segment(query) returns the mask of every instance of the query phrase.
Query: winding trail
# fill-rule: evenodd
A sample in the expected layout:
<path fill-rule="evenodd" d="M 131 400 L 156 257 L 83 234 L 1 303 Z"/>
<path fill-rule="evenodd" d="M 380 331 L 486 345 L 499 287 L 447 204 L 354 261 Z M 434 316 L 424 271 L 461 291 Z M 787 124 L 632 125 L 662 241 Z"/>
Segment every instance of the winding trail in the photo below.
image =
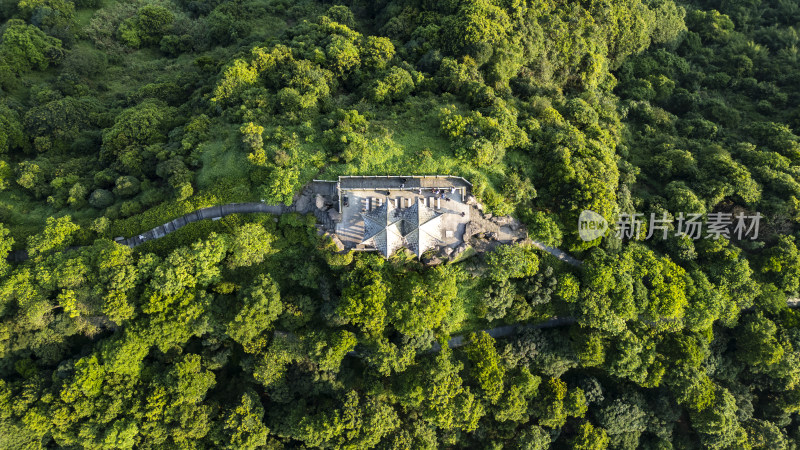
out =
<path fill-rule="evenodd" d="M 567 263 L 573 266 L 578 267 L 582 266 L 583 262 L 573 257 L 567 253 L 557 248 L 552 247 L 548 246 L 543 243 L 533 240 L 528 240 L 533 246 L 554 256 L 558 259 Z"/>
<path fill-rule="evenodd" d="M 321 229 L 330 232 L 335 232 L 335 223 L 328 210 L 320 207 L 320 200 L 326 205 L 332 205 L 331 197 L 335 196 L 330 183 L 316 181 L 306 185 L 296 197 L 291 205 L 269 205 L 262 202 L 232 203 L 198 209 L 130 238 L 119 237 L 114 239 L 117 243 L 133 248 L 149 241 L 161 238 L 189 224 L 203 220 L 217 220 L 228 215 L 235 214 L 265 213 L 275 215 L 291 213 L 314 214 Z M 528 238 L 525 229 L 510 228 L 492 221 L 476 208 L 477 216 L 474 221 L 480 224 L 481 232 L 488 229 L 505 233 L 505 238 L 498 243 L 509 244 L 515 242 L 528 243 L 566 263 L 575 267 L 581 267 L 583 263 L 562 250 Z M 505 338 L 528 329 L 545 329 L 573 325 L 578 321 L 573 317 L 557 317 L 541 323 L 521 325 L 509 325 L 483 330 L 494 338 Z M 450 337 L 447 347 L 454 348 L 468 344 L 468 335 L 459 335 Z M 23 251 L 16 251 L 9 254 L 9 260 L 19 262 L 26 260 L 29 256 Z M 786 305 L 791 308 L 800 308 L 800 298 L 789 298 Z M 435 342 L 430 351 L 438 351 L 441 347 Z M 353 350 L 349 355 L 358 355 Z"/>
<path fill-rule="evenodd" d="M 311 193 L 301 194 L 290 206 L 276 205 L 269 205 L 260 202 L 242 203 L 233 203 L 198 209 L 140 234 L 129 238 L 116 238 L 115 242 L 131 247 L 135 247 L 149 241 L 163 237 L 187 225 L 202 220 L 217 220 L 228 215 L 236 214 L 264 213 L 277 215 L 295 212 L 303 214 L 313 213 L 324 230 L 331 232 L 335 231 L 335 223 L 326 211 L 316 207 L 316 203 L 312 201 L 308 196 L 318 193 L 318 189 L 311 187 Z M 554 256 L 558 259 L 579 268 L 583 263 L 562 250 L 547 245 L 541 242 L 529 239 L 526 232 L 522 232 L 526 237 L 521 242 L 529 243 L 535 247 Z M 514 239 L 506 239 L 499 242 L 506 244 L 512 243 Z M 486 223 L 486 218 L 476 219 Z"/>
<path fill-rule="evenodd" d="M 335 211 L 334 205 L 338 204 L 338 196 L 333 183 L 322 181 L 311 181 L 294 198 L 291 205 L 271 205 L 261 202 L 230 203 L 198 209 L 136 235 L 129 237 L 115 237 L 114 242 L 133 248 L 150 241 L 164 237 L 192 223 L 204 220 L 217 220 L 232 214 L 242 214 L 263 213 L 277 215 L 290 213 L 313 214 L 316 218 L 321 231 L 335 233 L 336 224 L 330 211 Z M 510 244 L 515 242 L 528 243 L 566 263 L 579 268 L 583 263 L 561 250 L 528 238 L 527 233 L 521 225 L 509 217 L 501 218 L 494 218 L 483 213 L 482 208 L 474 203 L 471 220 L 472 229 L 464 239 L 479 233 L 491 233 L 498 236 L 497 244 Z M 23 249 L 11 253 L 8 258 L 11 262 L 21 262 L 29 259 L 27 254 Z M 78 248 L 72 246 L 67 250 Z"/>
<path fill-rule="evenodd" d="M 543 329 L 560 327 L 574 324 L 578 321 L 572 317 L 563 317 L 559 318 L 554 318 L 547 321 L 534 324 L 516 325 L 509 325 L 483 330 L 493 338 L 498 339 L 508 337 L 529 329 Z M 450 338 L 448 342 L 448 347 L 453 348 L 460 347 L 469 343 L 468 335 L 457 335 Z M 440 347 L 437 341 L 429 351 L 438 351 Z"/>
<path fill-rule="evenodd" d="M 116 237 L 115 242 L 131 247 L 135 247 L 148 241 L 161 238 L 189 224 L 203 220 L 217 220 L 228 215 L 235 214 L 265 213 L 275 215 L 288 214 L 286 213 L 314 214 L 322 228 L 328 231 L 335 231 L 335 224 L 327 211 L 317 207 L 316 197 L 320 196 L 324 202 L 332 204 L 330 197 L 334 195 L 330 183 L 318 182 L 311 182 L 302 189 L 295 197 L 292 205 L 269 205 L 263 202 L 233 203 L 202 208 L 186 214 L 171 221 L 155 227 L 138 235 L 128 238 Z"/>

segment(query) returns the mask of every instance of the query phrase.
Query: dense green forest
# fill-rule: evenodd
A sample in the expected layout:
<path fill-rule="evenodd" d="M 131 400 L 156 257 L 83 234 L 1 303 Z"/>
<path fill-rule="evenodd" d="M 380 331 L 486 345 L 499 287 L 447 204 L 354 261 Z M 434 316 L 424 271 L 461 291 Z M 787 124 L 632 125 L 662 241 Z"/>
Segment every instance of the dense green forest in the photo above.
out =
<path fill-rule="evenodd" d="M 78 0 L 0 0 L 0 448 L 204 448 L 771 449 L 800 449 L 800 314 L 786 303 L 800 296 L 800 3 L 792 0 Z M 374 174 L 463 175 L 489 213 L 522 219 L 533 239 L 568 251 L 585 263 L 575 268 L 529 245 L 508 245 L 455 262 L 428 267 L 406 253 L 386 260 L 372 253 L 339 253 L 330 238 L 317 234 L 314 216 L 251 214 L 195 223 L 133 249 L 114 243 L 202 207 L 232 202 L 287 203 L 311 179 Z M 593 210 L 613 225 L 621 214 L 761 214 L 758 239 L 619 239 L 614 233 L 587 243 L 578 237 L 578 218 L 582 210 Z M 575 318 L 567 326 L 534 328 L 498 340 L 481 331 L 506 324 L 539 324 L 557 317 Z M 445 342 L 461 333 L 467 345 L 450 349 Z"/>

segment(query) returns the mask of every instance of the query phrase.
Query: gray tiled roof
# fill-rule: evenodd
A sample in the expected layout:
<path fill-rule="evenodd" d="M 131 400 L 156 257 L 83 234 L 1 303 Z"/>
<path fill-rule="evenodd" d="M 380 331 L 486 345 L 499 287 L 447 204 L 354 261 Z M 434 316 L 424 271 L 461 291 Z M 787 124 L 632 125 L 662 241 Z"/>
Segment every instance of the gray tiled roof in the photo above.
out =
<path fill-rule="evenodd" d="M 373 246 L 386 257 L 390 256 L 401 247 L 406 247 L 419 257 L 427 250 L 440 242 L 442 214 L 436 212 L 418 200 L 415 204 L 404 210 L 399 210 L 389 201 L 372 211 L 362 214 L 365 225 L 365 231 L 362 243 Z"/>

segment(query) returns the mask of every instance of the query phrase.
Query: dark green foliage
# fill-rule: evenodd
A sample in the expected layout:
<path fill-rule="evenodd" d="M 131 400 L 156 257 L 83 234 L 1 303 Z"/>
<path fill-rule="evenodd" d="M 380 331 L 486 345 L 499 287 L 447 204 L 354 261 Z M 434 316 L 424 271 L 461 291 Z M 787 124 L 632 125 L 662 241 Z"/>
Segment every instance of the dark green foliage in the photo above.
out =
<path fill-rule="evenodd" d="M 800 289 L 800 171 L 797 51 L 800 10 L 793 1 L 551 0 L 399 0 L 335 4 L 313 0 L 131 0 L 0 0 L 0 350 L 0 448 L 269 448 L 792 449 L 800 439 L 800 313 L 794 309 Z M 109 239 L 138 235 L 201 208 L 244 201 L 288 205 L 308 180 L 358 174 L 451 174 L 468 178 L 485 213 L 472 209 L 474 223 L 496 220 L 499 242 L 468 235 L 470 248 L 459 260 L 428 267 L 403 252 L 387 260 L 368 252 L 338 250 L 335 240 L 318 232 L 315 215 L 233 215 L 190 223 L 166 236 L 130 249 Z M 728 213 L 762 216 L 758 239 L 672 237 L 633 241 L 613 236 L 620 214 Z M 592 210 L 610 222 L 609 234 L 588 243 L 579 238 L 576 225 L 582 210 Z M 574 267 L 542 251 L 542 244 L 559 247 L 583 262 Z M 507 235 L 524 233 L 504 215 L 520 218 L 531 242 L 506 242 Z"/>
<path fill-rule="evenodd" d="M 24 146 L 25 142 L 22 125 L 20 122 L 19 114 L 5 105 L 0 105 L 0 154 L 6 153 L 10 150 L 18 149 Z"/>
<path fill-rule="evenodd" d="M 168 9 L 163 6 L 152 4 L 147 4 L 137 11 L 136 15 L 124 21 L 120 26 L 117 31 L 120 41 L 126 45 L 135 48 L 142 46 L 151 46 L 157 44 L 161 39 L 171 28 L 175 19 L 173 13 Z"/>
<path fill-rule="evenodd" d="M 33 24 L 48 34 L 57 38 L 64 43 L 69 45 L 73 40 L 76 29 L 76 25 L 74 14 L 75 6 L 73 2 L 64 0 L 24 0 L 19 2 L 20 14 Z"/>
<path fill-rule="evenodd" d="M 172 118 L 173 110 L 157 100 L 146 100 L 142 103 L 127 109 L 120 113 L 114 121 L 114 125 L 104 131 L 103 136 L 102 156 L 120 170 L 134 174 L 141 174 L 146 168 L 147 160 L 154 157 L 153 152 L 158 150 L 157 144 L 166 139 L 166 130 Z"/>

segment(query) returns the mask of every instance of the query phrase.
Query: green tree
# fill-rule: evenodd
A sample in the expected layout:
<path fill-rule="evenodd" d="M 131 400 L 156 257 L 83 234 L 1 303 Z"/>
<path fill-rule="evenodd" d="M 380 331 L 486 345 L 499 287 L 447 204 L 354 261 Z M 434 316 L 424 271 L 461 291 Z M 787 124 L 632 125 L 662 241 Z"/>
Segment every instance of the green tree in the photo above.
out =
<path fill-rule="evenodd" d="M 236 405 L 224 411 L 213 436 L 213 440 L 216 445 L 226 449 L 257 448 L 265 445 L 270 431 L 263 423 L 264 409 L 256 394 L 251 392 L 245 392 Z"/>
<path fill-rule="evenodd" d="M 538 272 L 539 265 L 539 261 L 532 246 L 512 245 L 504 245 L 498 247 L 486 256 L 490 277 L 495 280 L 502 281 L 511 278 L 521 278 L 531 276 Z"/>
<path fill-rule="evenodd" d="M 0 104 L 0 154 L 4 154 L 11 150 L 22 148 L 25 144 L 25 139 L 20 121 L 19 114 L 4 104 Z"/>
<path fill-rule="evenodd" d="M 407 71 L 398 67 L 392 67 L 384 77 L 375 81 L 370 90 L 370 98 L 376 102 L 389 102 L 402 100 L 410 94 L 414 88 L 415 82 L 411 74 Z"/>
<path fill-rule="evenodd" d="M 140 8 L 134 17 L 129 18 L 122 23 L 117 31 L 119 39 L 127 45 L 134 48 L 138 48 L 141 46 L 150 46 L 158 44 L 162 37 L 169 32 L 175 19 L 174 14 L 168 9 L 163 6 L 154 4 L 149 4 Z"/>
<path fill-rule="evenodd" d="M 362 63 L 367 69 L 379 71 L 384 69 L 395 55 L 395 48 L 391 41 L 385 37 L 367 36 L 362 42 L 360 49 Z"/>
<path fill-rule="evenodd" d="M 64 216 L 59 218 L 49 217 L 47 219 L 45 228 L 41 233 L 28 238 L 27 249 L 29 256 L 33 258 L 39 257 L 51 252 L 63 250 L 71 243 L 73 234 L 78 231 L 80 227 L 72 222 L 70 216 Z"/>
<path fill-rule="evenodd" d="M 270 204 L 277 204 L 282 203 L 289 206 L 292 202 L 295 191 L 299 188 L 299 171 L 297 167 L 293 166 L 286 166 L 284 167 L 274 167 L 270 174 L 268 183 L 263 188 L 263 192 L 265 197 L 265 201 Z"/>
<path fill-rule="evenodd" d="M 59 39 L 69 46 L 73 39 L 77 25 L 75 18 L 75 6 L 73 2 L 62 0 L 21 0 L 18 4 L 20 11 L 25 18 L 36 25 L 48 34 Z"/>
<path fill-rule="evenodd" d="M 581 424 L 577 434 L 572 441 L 572 448 L 579 450 L 603 450 L 607 448 L 609 444 L 609 439 L 604 429 L 596 427 L 587 421 Z"/>
<path fill-rule="evenodd" d="M 463 4 L 459 9 L 457 14 L 447 23 L 447 32 L 443 35 L 448 36 L 447 46 L 455 51 L 471 50 L 479 43 L 495 44 L 505 38 L 507 32 L 510 28 L 510 20 L 506 12 L 489 0 L 482 0 Z"/>
<path fill-rule="evenodd" d="M 227 326 L 227 334 L 236 341 L 244 346 L 245 350 L 252 353 L 258 351 L 266 345 L 266 337 L 263 332 L 271 329 L 273 323 L 283 311 L 283 305 L 280 299 L 280 293 L 278 287 L 269 276 L 263 274 L 258 276 L 251 286 L 241 292 L 239 299 L 242 305 L 235 317 Z"/>
<path fill-rule="evenodd" d="M 598 423 L 602 428 L 599 430 L 605 430 L 615 443 L 625 442 L 635 446 L 639 441 L 639 437 L 647 429 L 647 415 L 646 406 L 642 400 L 636 396 L 630 396 L 616 399 L 607 405 L 603 407 L 596 413 Z"/>
<path fill-rule="evenodd" d="M 558 379 L 550 378 L 546 382 L 541 388 L 540 397 L 536 401 L 534 408 L 536 417 L 538 417 L 539 423 L 542 426 L 553 429 L 562 427 L 565 423 L 567 419 L 567 413 L 565 409 L 565 401 L 568 391 L 566 383 Z"/>
<path fill-rule="evenodd" d="M 329 334 L 321 333 L 313 333 L 307 343 L 308 350 L 311 357 L 318 365 L 320 370 L 337 372 L 344 358 L 348 352 L 352 351 L 358 342 L 355 334 L 344 330 L 340 330 Z"/>
<path fill-rule="evenodd" d="M 528 429 L 524 430 L 520 437 L 520 448 L 527 450 L 545 450 L 550 448 L 551 440 L 550 434 L 540 426 L 533 425 Z"/>
<path fill-rule="evenodd" d="M 785 351 L 777 336 L 777 328 L 775 323 L 759 314 L 755 316 L 748 316 L 744 320 L 737 335 L 738 358 L 743 362 L 751 366 L 752 370 L 759 372 L 767 371 L 782 359 Z"/>
<path fill-rule="evenodd" d="M 228 248 L 229 253 L 227 259 L 228 268 L 248 267 L 263 262 L 266 256 L 274 252 L 272 245 L 275 239 L 273 235 L 267 232 L 261 224 L 253 223 L 250 223 L 237 227 L 229 241 Z"/>
<path fill-rule="evenodd" d="M 494 345 L 494 339 L 490 337 L 487 333 L 483 332 L 473 333 L 470 337 L 470 343 L 465 349 L 468 357 L 474 366 L 475 377 L 489 402 L 493 404 L 497 402 L 503 393 L 505 370 L 501 363 L 496 349 Z"/>
<path fill-rule="evenodd" d="M 5 30 L 0 38 L 0 54 L 3 62 L 0 66 L 5 65 L 13 72 L 19 75 L 26 73 L 32 70 L 44 70 L 50 65 L 58 62 L 62 56 L 61 41 L 53 37 L 48 36 L 34 25 L 29 25 L 18 19 L 11 19 L 6 24 Z"/>
<path fill-rule="evenodd" d="M 136 177 L 130 176 L 121 176 L 116 180 L 114 190 L 113 188 L 113 193 L 118 196 L 123 197 L 130 197 L 136 195 L 140 190 L 140 181 Z"/>
<path fill-rule="evenodd" d="M 800 252 L 797 248 L 794 237 L 790 236 L 779 236 L 777 245 L 769 249 L 765 254 L 765 260 L 761 270 L 765 274 L 775 280 L 775 284 L 780 287 L 786 292 L 791 294 L 800 292 Z"/>
<path fill-rule="evenodd" d="M 109 191 L 105 189 L 96 189 L 90 194 L 88 201 L 91 206 L 100 209 L 106 208 L 114 203 L 114 195 Z"/>
<path fill-rule="evenodd" d="M 357 69 L 361 62 L 358 49 L 352 41 L 340 35 L 333 35 L 326 49 L 328 64 L 331 70 L 339 76 L 346 76 L 351 72 Z"/>
<path fill-rule="evenodd" d="M 145 147 L 154 144 L 160 143 L 166 140 L 166 130 L 174 113 L 173 109 L 165 106 L 163 102 L 156 100 L 148 99 L 138 105 L 124 110 L 116 118 L 113 126 L 103 132 L 103 144 L 101 152 L 101 156 L 107 160 L 115 162 L 119 168 L 134 174 L 142 173 L 146 152 Z"/>
<path fill-rule="evenodd" d="M 346 275 L 346 285 L 342 292 L 340 302 L 337 308 L 337 313 L 354 324 L 359 326 L 366 335 L 377 336 L 383 332 L 387 313 L 385 306 L 389 290 L 380 271 L 382 264 L 378 257 L 370 257 L 358 259 L 355 268 Z"/>
<path fill-rule="evenodd" d="M 391 295 L 387 312 L 393 326 L 402 333 L 408 336 L 420 336 L 428 330 L 433 330 L 440 326 L 449 313 L 458 293 L 458 274 L 456 270 L 447 266 L 438 266 L 430 270 L 426 271 L 421 275 L 415 272 L 395 275 L 403 281 L 396 283 L 392 283 Z"/>
<path fill-rule="evenodd" d="M 744 425 L 748 436 L 748 442 L 754 450 L 765 450 L 769 449 L 782 450 L 788 447 L 787 439 L 776 424 L 762 420 L 753 419 Z"/>
<path fill-rule="evenodd" d="M 419 370 L 414 370 L 405 381 L 404 394 L 400 403 L 406 407 L 419 408 L 423 419 L 429 423 L 445 430 L 459 429 L 468 432 L 475 430 L 478 425 L 478 421 L 485 413 L 484 407 L 474 396 L 467 387 L 462 386 L 463 381 L 458 373 L 462 367 L 460 363 L 453 361 L 452 353 L 446 345 L 433 359 L 429 359 Z"/>
<path fill-rule="evenodd" d="M 699 433 L 702 444 L 708 448 L 719 449 L 737 445 L 745 445 L 747 438 L 746 432 L 739 423 L 736 416 L 737 407 L 734 397 L 727 389 L 717 387 L 714 394 L 715 400 L 709 407 L 700 411 L 690 411 L 691 424 Z"/>
<path fill-rule="evenodd" d="M 10 264 L 8 262 L 8 256 L 12 249 L 15 240 L 9 236 L 10 231 L 1 224 L 0 225 L 0 277 L 7 276 L 11 268 Z"/>

